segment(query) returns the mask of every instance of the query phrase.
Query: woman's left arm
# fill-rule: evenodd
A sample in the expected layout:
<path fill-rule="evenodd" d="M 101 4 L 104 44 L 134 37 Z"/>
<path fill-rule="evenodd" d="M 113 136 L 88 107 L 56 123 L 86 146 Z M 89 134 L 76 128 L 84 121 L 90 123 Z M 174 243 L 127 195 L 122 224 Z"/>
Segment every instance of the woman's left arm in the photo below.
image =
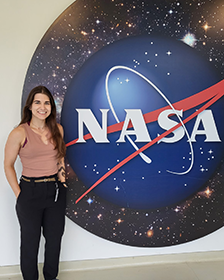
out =
<path fill-rule="evenodd" d="M 58 177 L 60 182 L 61 180 L 61 183 L 65 186 L 63 187 L 67 187 L 66 182 L 66 176 L 65 165 L 64 158 L 60 158 L 58 161 Z M 59 123 L 58 126 L 60 132 L 62 136 L 63 139 L 64 133 L 63 128 Z"/>
<path fill-rule="evenodd" d="M 58 175 L 59 181 L 63 182 L 61 183 L 66 183 L 66 174 L 65 169 L 64 158 L 61 158 L 58 162 Z"/>

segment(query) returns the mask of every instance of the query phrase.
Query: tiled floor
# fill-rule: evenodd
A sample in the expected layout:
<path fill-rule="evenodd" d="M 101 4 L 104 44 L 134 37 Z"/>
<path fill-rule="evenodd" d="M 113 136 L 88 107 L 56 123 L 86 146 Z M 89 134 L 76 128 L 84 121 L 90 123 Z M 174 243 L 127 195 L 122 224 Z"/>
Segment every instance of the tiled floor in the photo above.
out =
<path fill-rule="evenodd" d="M 192 262 L 169 264 L 162 264 L 140 265 L 128 267 L 122 267 L 111 269 L 89 269 L 85 271 L 73 271 L 61 272 L 58 278 L 61 280 L 105 280 L 103 279 L 112 280 L 224 280 L 224 262 L 221 260 L 217 261 L 196 262 Z M 0 279 L 9 280 L 22 280 L 22 277 L 17 276 L 5 277 L 0 276 Z M 43 280 L 42 276 L 40 276 L 40 280 Z"/>

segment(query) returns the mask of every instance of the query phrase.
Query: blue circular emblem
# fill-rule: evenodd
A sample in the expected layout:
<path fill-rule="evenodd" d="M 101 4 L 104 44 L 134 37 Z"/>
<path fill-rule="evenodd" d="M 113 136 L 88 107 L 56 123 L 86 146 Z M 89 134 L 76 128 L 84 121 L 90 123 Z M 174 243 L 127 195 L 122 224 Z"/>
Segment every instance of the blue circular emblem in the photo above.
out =
<path fill-rule="evenodd" d="M 196 51 L 180 41 L 160 36 L 137 36 L 118 41 L 102 49 L 93 55 L 81 68 L 72 80 L 65 96 L 62 113 L 62 121 L 65 131 L 65 141 L 69 144 L 67 153 L 69 162 L 80 180 L 97 195 L 106 200 L 121 207 L 139 209 L 153 209 L 172 205 L 183 201 L 203 187 L 215 171 L 222 158 L 224 149 L 221 139 L 223 135 L 222 120 L 224 119 L 223 102 L 213 102 L 209 108 L 205 104 L 213 97 L 213 88 L 221 79 L 212 66 L 200 56 Z M 208 95 L 207 99 L 197 97 Z M 208 94 L 205 90 L 212 92 Z"/>

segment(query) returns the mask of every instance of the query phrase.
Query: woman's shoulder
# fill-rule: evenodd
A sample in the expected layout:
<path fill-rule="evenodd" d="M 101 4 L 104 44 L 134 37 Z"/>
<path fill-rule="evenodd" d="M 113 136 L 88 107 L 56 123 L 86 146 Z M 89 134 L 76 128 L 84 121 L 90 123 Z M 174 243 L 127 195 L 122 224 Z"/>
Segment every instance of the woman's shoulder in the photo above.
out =
<path fill-rule="evenodd" d="M 9 141 L 11 141 L 16 142 L 21 144 L 22 143 L 23 143 L 26 136 L 26 134 L 25 129 L 23 125 L 20 125 L 18 126 L 12 130 L 8 137 Z"/>
<path fill-rule="evenodd" d="M 12 134 L 16 136 L 24 136 L 26 134 L 25 131 L 26 133 L 25 126 L 24 124 L 21 124 L 19 125 L 15 128 L 12 130 L 11 134 Z"/>

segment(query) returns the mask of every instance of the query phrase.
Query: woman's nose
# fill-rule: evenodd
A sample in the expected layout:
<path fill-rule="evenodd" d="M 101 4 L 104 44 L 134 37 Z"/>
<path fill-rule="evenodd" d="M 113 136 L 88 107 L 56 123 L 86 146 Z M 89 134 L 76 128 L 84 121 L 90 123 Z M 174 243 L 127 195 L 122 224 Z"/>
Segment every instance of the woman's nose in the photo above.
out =
<path fill-rule="evenodd" d="M 45 104 L 43 103 L 41 103 L 41 109 L 45 109 Z"/>

